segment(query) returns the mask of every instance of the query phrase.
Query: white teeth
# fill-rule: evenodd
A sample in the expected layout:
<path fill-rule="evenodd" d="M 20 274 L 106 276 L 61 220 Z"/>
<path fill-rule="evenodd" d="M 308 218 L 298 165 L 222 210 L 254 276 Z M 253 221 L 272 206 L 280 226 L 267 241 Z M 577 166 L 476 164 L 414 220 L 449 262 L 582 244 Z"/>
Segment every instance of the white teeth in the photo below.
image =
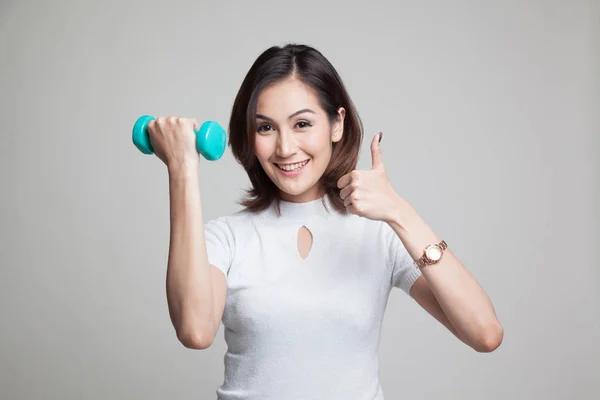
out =
<path fill-rule="evenodd" d="M 285 171 L 290 172 L 298 169 L 304 166 L 308 161 L 307 159 L 306 161 L 299 163 L 292 164 L 286 165 L 278 165 L 279 168 Z"/>

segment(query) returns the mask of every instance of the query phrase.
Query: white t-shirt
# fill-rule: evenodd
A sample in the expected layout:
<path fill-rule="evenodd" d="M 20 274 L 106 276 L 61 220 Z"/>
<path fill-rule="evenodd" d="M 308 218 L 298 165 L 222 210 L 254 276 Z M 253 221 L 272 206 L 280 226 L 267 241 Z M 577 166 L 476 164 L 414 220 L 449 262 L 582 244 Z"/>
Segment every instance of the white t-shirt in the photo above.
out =
<path fill-rule="evenodd" d="M 218 399 L 225 400 L 285 400 L 289 399 L 308 400 L 380 400 L 384 399 L 378 376 L 378 350 L 383 316 L 392 286 L 407 292 L 421 273 L 397 235 L 387 223 L 337 212 L 325 196 L 326 209 L 321 199 L 305 203 L 280 202 L 281 216 L 277 216 L 273 205 L 263 212 L 255 213 L 245 210 L 209 221 L 205 225 L 208 261 L 226 273 L 228 290 L 223 318 L 224 336 L 228 348 L 224 357 L 225 375 L 223 384 L 217 389 Z M 298 231 L 304 225 L 313 235 L 312 249 L 304 260 L 299 256 L 297 241 Z"/>

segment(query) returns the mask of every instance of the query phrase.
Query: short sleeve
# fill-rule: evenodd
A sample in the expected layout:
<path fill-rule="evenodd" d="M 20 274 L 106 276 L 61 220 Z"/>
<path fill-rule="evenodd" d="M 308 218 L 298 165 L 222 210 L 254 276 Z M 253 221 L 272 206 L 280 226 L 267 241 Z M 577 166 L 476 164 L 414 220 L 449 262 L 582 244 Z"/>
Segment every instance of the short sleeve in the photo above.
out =
<path fill-rule="evenodd" d="M 208 262 L 221 270 L 225 275 L 227 277 L 233 259 L 234 239 L 232 232 L 225 218 L 226 217 L 219 217 L 204 224 L 205 238 Z"/>
<path fill-rule="evenodd" d="M 392 286 L 401 289 L 408 295 L 412 286 L 422 273 L 412 258 L 412 257 L 394 230 L 389 225 L 386 234 L 389 252 L 388 262 L 391 268 L 392 274 Z"/>

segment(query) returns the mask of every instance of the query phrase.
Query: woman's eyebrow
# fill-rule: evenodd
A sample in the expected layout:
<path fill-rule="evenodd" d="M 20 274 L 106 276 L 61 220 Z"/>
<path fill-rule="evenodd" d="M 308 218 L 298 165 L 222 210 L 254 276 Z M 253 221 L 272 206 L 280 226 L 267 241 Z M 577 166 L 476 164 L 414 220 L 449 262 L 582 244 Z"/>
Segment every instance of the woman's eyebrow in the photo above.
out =
<path fill-rule="evenodd" d="M 309 109 L 304 109 L 297 111 L 292 114 L 287 118 L 290 119 L 291 119 L 300 114 L 305 113 L 309 113 L 316 114 L 313 110 Z M 268 121 L 273 121 L 272 119 L 264 115 L 260 114 L 256 114 L 256 118 Z"/>

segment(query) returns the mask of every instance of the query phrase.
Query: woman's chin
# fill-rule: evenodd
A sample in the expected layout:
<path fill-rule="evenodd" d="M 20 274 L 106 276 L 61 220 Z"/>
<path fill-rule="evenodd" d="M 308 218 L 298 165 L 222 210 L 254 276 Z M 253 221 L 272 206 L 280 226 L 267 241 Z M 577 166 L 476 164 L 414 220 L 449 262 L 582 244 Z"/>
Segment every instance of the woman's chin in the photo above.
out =
<path fill-rule="evenodd" d="M 302 202 L 314 200 L 320 197 L 319 194 L 320 193 L 316 186 L 317 185 L 278 185 L 281 194 L 281 198 L 285 200 L 296 202 Z"/>

